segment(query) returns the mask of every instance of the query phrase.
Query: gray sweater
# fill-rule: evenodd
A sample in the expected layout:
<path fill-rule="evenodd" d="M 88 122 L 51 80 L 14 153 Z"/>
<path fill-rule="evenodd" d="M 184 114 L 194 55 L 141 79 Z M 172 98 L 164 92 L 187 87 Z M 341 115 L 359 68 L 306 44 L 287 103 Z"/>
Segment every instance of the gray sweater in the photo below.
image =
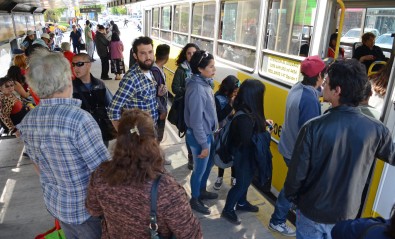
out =
<path fill-rule="evenodd" d="M 207 136 L 211 134 L 217 129 L 218 123 L 216 112 L 215 103 L 213 92 L 209 82 L 210 82 L 210 79 L 206 79 L 199 75 L 193 74 L 191 77 L 186 79 L 185 107 L 184 115 L 184 119 L 186 124 L 189 129 L 191 129 L 195 138 L 202 148 L 203 149 L 208 149 Z"/>

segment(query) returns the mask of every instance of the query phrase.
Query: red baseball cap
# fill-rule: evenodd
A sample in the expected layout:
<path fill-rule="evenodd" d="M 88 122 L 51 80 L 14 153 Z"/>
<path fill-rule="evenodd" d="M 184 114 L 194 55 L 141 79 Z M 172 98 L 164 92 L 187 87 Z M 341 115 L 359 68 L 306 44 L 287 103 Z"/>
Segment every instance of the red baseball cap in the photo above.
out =
<path fill-rule="evenodd" d="M 326 65 L 324 61 L 318 56 L 310 56 L 301 62 L 301 73 L 309 77 L 314 77 L 318 76 L 320 72 L 321 72 L 325 69 Z"/>

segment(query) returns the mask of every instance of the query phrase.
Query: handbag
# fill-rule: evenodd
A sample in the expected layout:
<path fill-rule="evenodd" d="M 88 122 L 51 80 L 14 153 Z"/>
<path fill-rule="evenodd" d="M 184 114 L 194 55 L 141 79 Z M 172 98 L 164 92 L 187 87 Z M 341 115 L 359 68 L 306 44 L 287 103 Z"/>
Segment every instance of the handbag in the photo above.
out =
<path fill-rule="evenodd" d="M 81 37 L 80 46 L 80 50 L 86 50 L 86 45 L 82 39 Z"/>
<path fill-rule="evenodd" d="M 154 181 L 151 188 L 151 198 L 150 217 L 150 222 L 149 226 L 150 238 L 153 239 L 161 239 L 162 237 L 158 234 L 157 229 L 158 229 L 157 220 L 156 210 L 157 208 L 157 191 L 158 185 L 162 176 L 162 174 L 160 174 Z M 177 238 L 173 235 L 169 238 L 171 239 L 175 239 Z"/>
<path fill-rule="evenodd" d="M 59 221 L 56 218 L 55 221 L 55 225 L 53 228 L 42 234 L 37 235 L 35 238 L 36 239 L 66 239 L 65 235 L 62 229 L 61 229 Z"/>

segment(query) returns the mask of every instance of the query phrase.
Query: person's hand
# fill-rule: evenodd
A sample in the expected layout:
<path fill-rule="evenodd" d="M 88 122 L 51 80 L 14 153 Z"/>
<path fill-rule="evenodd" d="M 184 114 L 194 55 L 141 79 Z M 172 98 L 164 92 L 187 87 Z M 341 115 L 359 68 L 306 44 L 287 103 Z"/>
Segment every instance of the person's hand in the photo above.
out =
<path fill-rule="evenodd" d="M 209 153 L 209 149 L 207 147 L 206 149 L 202 149 L 201 154 L 197 156 L 199 157 L 197 158 L 201 158 L 202 159 L 208 157 Z"/>
<path fill-rule="evenodd" d="M 167 112 L 162 112 L 164 113 L 161 113 L 159 117 L 160 119 L 161 120 L 165 120 L 167 115 Z"/>
<path fill-rule="evenodd" d="M 362 57 L 361 58 L 362 62 L 367 61 L 375 60 L 375 57 L 372 55 L 366 55 Z"/>
<path fill-rule="evenodd" d="M 267 119 L 266 122 L 267 125 L 271 125 L 268 127 L 268 130 L 271 134 L 274 128 L 273 127 L 274 123 L 273 120 L 269 119 Z"/>

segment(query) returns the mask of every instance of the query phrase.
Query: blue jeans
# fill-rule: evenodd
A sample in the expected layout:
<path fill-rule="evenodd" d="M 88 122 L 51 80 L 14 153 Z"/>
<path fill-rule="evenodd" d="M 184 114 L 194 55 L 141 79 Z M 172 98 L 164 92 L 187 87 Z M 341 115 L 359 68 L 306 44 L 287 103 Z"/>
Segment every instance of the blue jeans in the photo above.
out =
<path fill-rule="evenodd" d="M 335 224 L 324 224 L 315 222 L 309 219 L 303 215 L 300 211 L 301 210 L 297 210 L 296 227 L 296 239 L 332 239 L 331 235 L 331 231 Z"/>
<path fill-rule="evenodd" d="M 101 222 L 101 218 L 97 217 L 91 217 L 83 223 L 81 224 L 68 224 L 60 221 L 61 227 L 63 230 L 67 239 L 96 239 L 101 238 L 102 231 Z"/>
<path fill-rule="evenodd" d="M 207 181 L 212 167 L 214 163 L 210 158 L 212 158 L 208 156 L 205 158 L 198 158 L 197 156 L 201 154 L 202 149 L 200 145 L 196 140 L 191 129 L 187 129 L 186 135 L 186 139 L 187 143 L 190 147 L 193 156 L 194 166 L 190 181 L 191 185 L 191 190 L 192 198 L 199 198 L 201 190 L 205 190 L 207 185 Z M 213 141 L 213 135 L 211 134 L 207 136 L 207 141 L 209 148 L 209 154 L 210 156 L 211 145 Z"/>
<path fill-rule="evenodd" d="M 278 225 L 286 222 L 287 217 L 288 213 L 292 206 L 292 203 L 286 199 L 285 194 L 283 189 L 281 189 L 276 202 L 274 211 L 271 217 L 270 223 L 275 224 L 273 225 Z M 287 166 L 288 167 L 290 160 L 284 157 L 284 160 Z"/>
<path fill-rule="evenodd" d="M 235 173 L 236 185 L 232 187 L 228 193 L 224 209 L 224 211 L 230 211 L 235 209 L 236 203 L 243 205 L 247 202 L 247 194 L 248 188 L 253 180 L 254 174 L 254 160 L 253 155 L 249 154 L 254 151 L 244 148 L 243 152 L 237 150 L 235 153 L 234 165 L 232 166 L 236 168 Z"/>

